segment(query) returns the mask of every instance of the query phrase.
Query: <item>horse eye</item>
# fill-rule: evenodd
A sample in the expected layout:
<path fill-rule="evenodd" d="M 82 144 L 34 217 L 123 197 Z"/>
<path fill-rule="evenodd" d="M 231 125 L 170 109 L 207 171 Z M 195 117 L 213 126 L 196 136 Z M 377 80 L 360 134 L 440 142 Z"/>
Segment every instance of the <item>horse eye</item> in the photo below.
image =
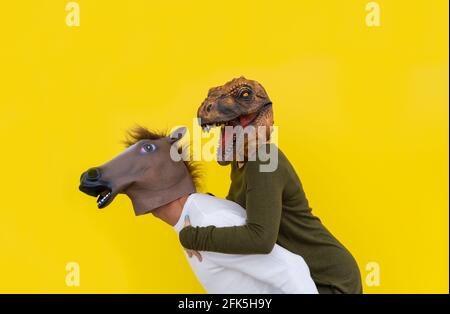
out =
<path fill-rule="evenodd" d="M 146 153 L 152 152 L 156 150 L 156 145 L 152 144 L 144 144 L 141 148 L 141 152 Z"/>

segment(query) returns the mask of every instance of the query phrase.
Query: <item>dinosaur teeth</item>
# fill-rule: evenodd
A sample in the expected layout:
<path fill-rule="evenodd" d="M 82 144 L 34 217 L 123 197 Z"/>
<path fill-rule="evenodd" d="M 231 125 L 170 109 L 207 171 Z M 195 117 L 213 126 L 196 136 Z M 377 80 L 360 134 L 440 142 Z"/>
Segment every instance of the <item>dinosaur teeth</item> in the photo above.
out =
<path fill-rule="evenodd" d="M 201 127 L 203 131 L 204 132 L 209 133 L 212 128 L 217 127 L 233 126 L 235 125 L 231 122 L 233 121 L 227 121 L 223 122 L 217 122 L 210 124 L 202 124 Z"/>
<path fill-rule="evenodd" d="M 213 127 L 213 125 L 209 124 L 205 124 L 203 125 L 202 126 L 202 130 L 205 132 L 209 133 L 209 132 Z"/>

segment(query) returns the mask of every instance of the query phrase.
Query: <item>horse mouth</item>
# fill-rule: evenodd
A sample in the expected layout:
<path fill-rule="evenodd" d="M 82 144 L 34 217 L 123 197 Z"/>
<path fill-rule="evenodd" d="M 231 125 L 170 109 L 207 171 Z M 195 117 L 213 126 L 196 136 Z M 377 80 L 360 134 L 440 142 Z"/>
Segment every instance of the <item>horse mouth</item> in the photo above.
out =
<path fill-rule="evenodd" d="M 97 205 L 99 209 L 103 208 L 109 205 L 111 202 L 113 198 L 113 194 L 111 190 L 110 189 L 106 189 L 98 195 L 97 201 Z"/>
<path fill-rule="evenodd" d="M 102 184 L 91 184 L 88 182 L 84 182 L 82 181 L 79 187 L 79 190 L 86 194 L 97 198 L 96 204 L 99 209 L 105 208 L 107 206 L 111 203 L 116 195 L 109 186 Z"/>

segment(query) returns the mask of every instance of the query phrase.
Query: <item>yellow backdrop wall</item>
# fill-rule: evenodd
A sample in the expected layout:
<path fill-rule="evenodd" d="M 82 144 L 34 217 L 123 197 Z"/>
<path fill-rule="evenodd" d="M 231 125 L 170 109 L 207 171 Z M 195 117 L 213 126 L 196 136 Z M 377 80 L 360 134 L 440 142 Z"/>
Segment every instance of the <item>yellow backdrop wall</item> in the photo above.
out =
<path fill-rule="evenodd" d="M 68 1 L 11 1 L 2 3 L 0 13 L 0 135 L 1 139 L 0 268 L 0 292 L 60 292 L 65 293 L 98 292 L 171 293 L 204 292 L 190 270 L 174 231 L 152 216 L 134 217 L 129 200 L 122 196 L 104 211 L 97 211 L 94 200 L 77 191 L 80 173 L 87 168 L 102 163 L 121 151 L 125 130 L 137 123 L 154 128 L 166 128 L 185 123 L 192 131 L 192 120 L 208 89 L 241 75 L 260 81 L 266 88 L 274 104 L 275 122 L 279 129 L 279 144 L 298 171 L 314 211 L 355 256 L 360 266 L 366 293 L 448 292 L 448 0 L 377 1 L 380 7 L 380 27 L 369 27 L 366 23 L 366 1 L 128 1 L 77 1 L 80 8 L 80 26 L 69 26 L 66 22 Z M 204 189 L 225 197 L 229 184 L 228 169 L 211 162 L 205 164 Z M 80 268 L 80 286 L 68 286 L 66 265 L 74 261 Z M 380 271 L 380 285 L 367 286 L 367 263 L 376 263 Z"/>

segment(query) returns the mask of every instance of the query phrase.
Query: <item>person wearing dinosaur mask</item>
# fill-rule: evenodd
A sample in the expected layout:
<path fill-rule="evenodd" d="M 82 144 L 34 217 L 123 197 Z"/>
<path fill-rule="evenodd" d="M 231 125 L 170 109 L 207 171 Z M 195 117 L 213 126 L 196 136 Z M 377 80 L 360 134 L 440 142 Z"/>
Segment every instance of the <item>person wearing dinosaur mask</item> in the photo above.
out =
<path fill-rule="evenodd" d="M 363 293 L 359 268 L 351 253 L 340 243 L 312 212 L 301 183 L 293 167 L 282 151 L 268 141 L 260 146 L 256 136 L 237 136 L 225 132 L 225 128 L 230 126 L 239 130 L 264 127 L 268 130 L 273 126 L 273 118 L 272 103 L 262 85 L 255 81 L 240 77 L 220 86 L 210 89 L 206 98 L 199 108 L 197 114 L 203 129 L 209 131 L 210 127 L 221 126 L 221 135 L 217 152 L 220 165 L 231 164 L 231 185 L 226 198 L 237 203 L 247 210 L 247 223 L 243 226 L 221 227 L 210 226 L 204 227 L 192 227 L 187 219 L 184 227 L 179 234 L 180 242 L 191 257 L 194 253 L 198 258 L 200 250 L 232 254 L 269 254 L 276 243 L 294 253 L 303 256 L 310 269 L 311 275 L 320 293 Z M 255 154 L 256 158 L 249 158 L 250 147 L 275 151 L 278 159 L 277 167 L 272 171 L 260 171 L 265 162 Z M 266 135 L 270 140 L 270 131 Z"/>

